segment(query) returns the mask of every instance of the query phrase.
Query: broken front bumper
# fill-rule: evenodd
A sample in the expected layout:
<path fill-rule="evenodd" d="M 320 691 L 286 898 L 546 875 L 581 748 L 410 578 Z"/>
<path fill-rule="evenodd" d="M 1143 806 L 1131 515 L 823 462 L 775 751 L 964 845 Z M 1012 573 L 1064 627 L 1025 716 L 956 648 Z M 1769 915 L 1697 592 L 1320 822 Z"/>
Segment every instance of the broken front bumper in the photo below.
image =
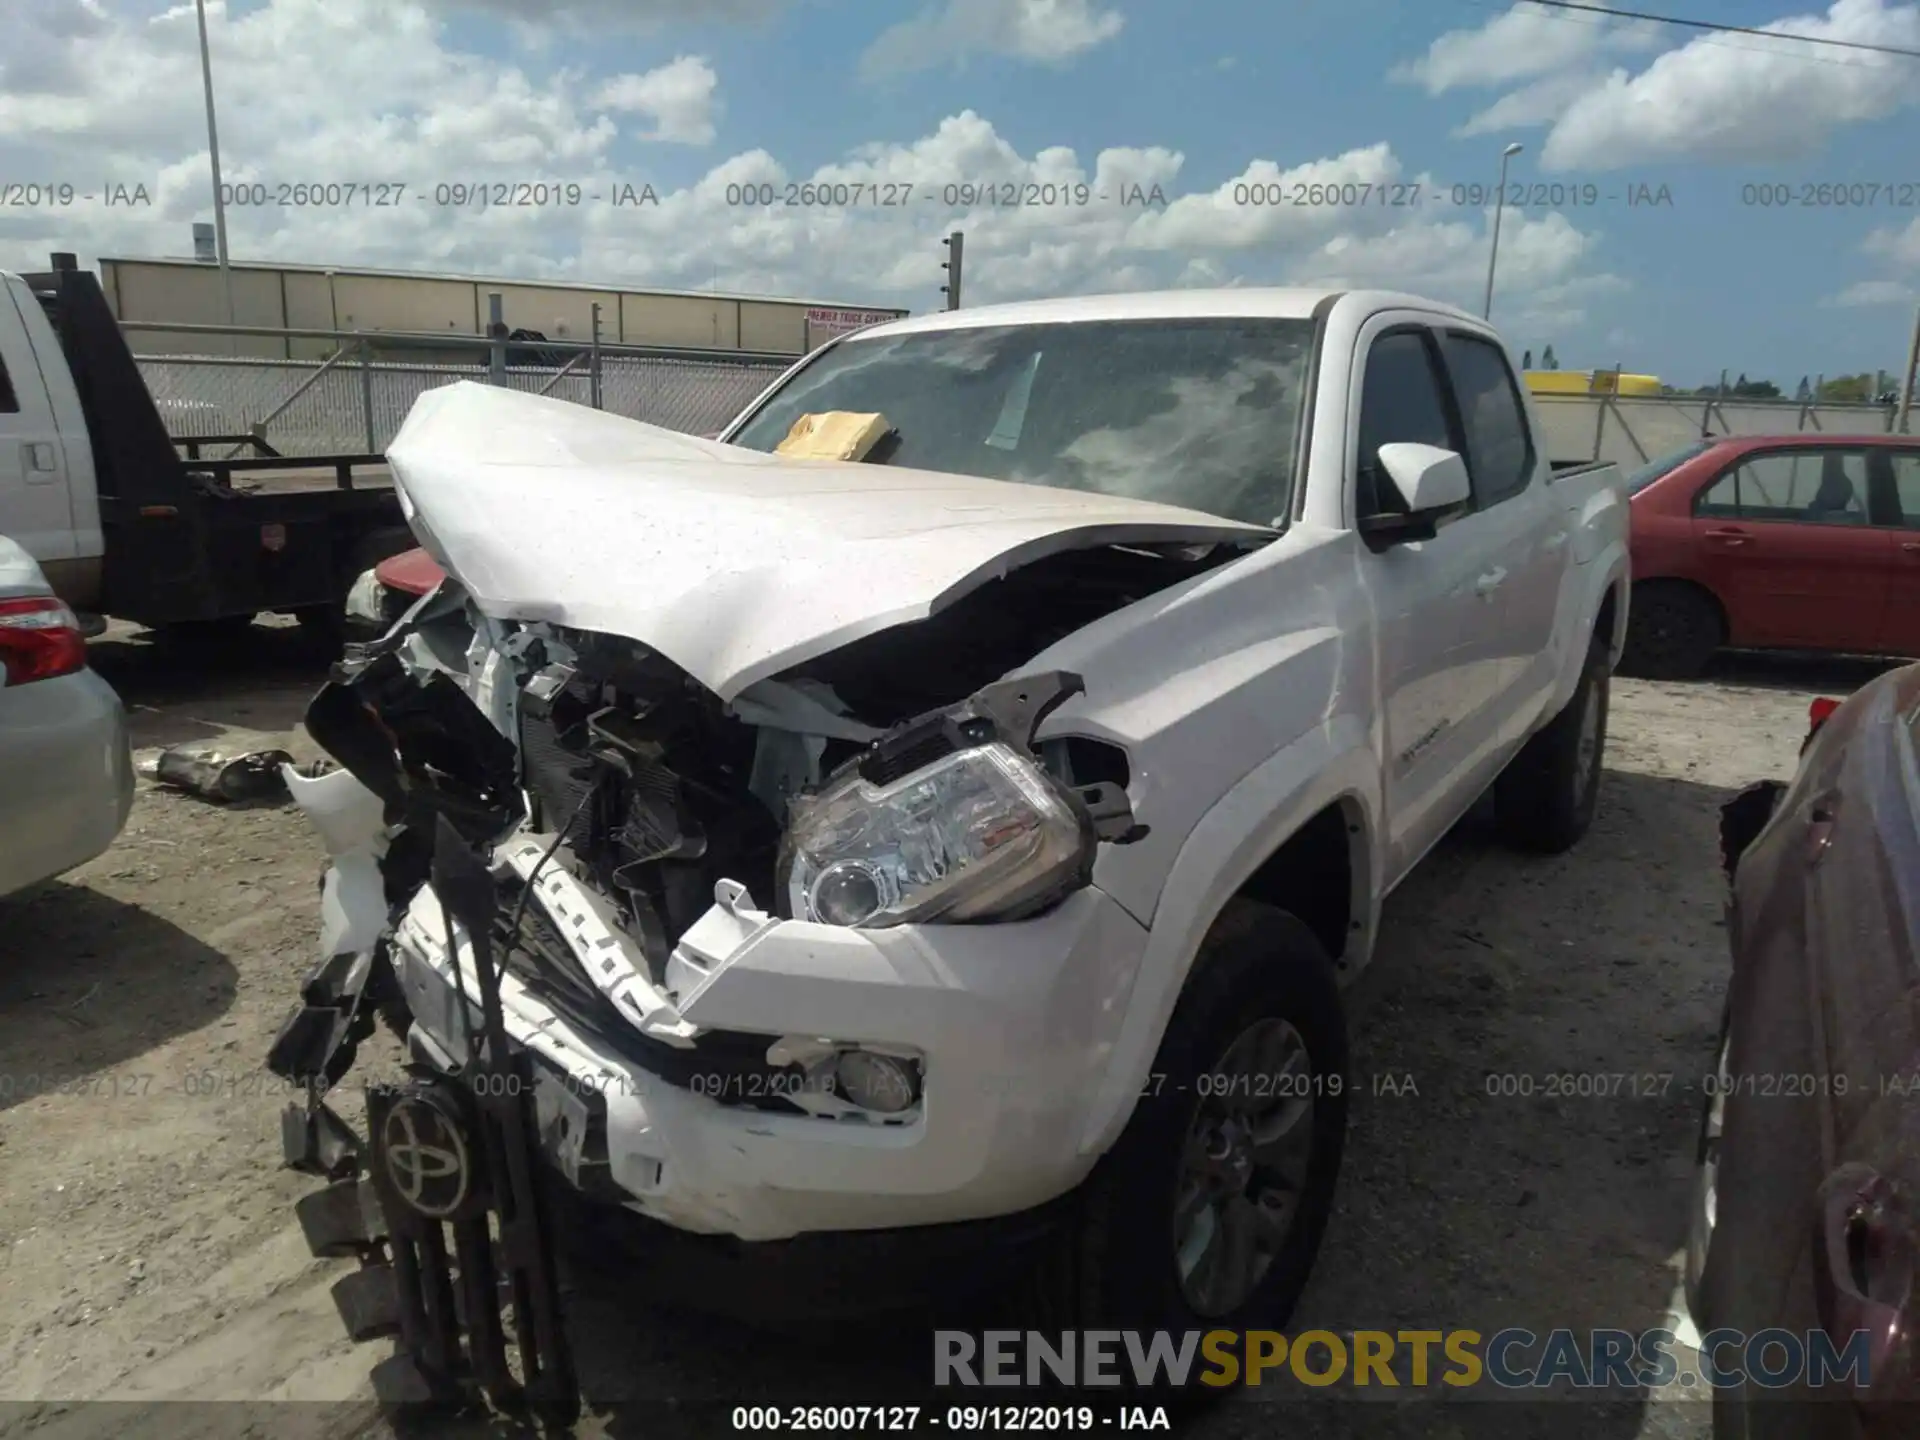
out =
<path fill-rule="evenodd" d="M 1115 1037 L 1146 937 L 1137 924 L 1099 890 L 1082 890 L 1042 917 L 1012 924 L 856 930 L 776 920 L 729 897 L 685 935 L 670 967 L 690 981 L 677 1004 L 656 993 L 648 1024 L 687 1043 L 646 1048 L 564 1017 L 511 973 L 501 978 L 506 1031 L 536 1057 L 543 1146 L 576 1186 L 685 1230 L 769 1241 L 808 1232 L 934 1224 L 1008 1214 L 1059 1196 L 1079 1182 L 1095 1157 L 1078 1153 L 1082 1123 Z M 917 1103 L 899 1116 L 875 1117 L 825 1105 L 810 1113 L 809 1081 L 800 1069 L 762 1069 L 732 1060 L 747 1037 L 763 1054 L 799 1053 L 821 1041 L 912 1058 L 921 1072 Z M 393 931 L 392 960 L 413 1019 L 415 1055 L 443 1068 L 459 1053 L 462 1020 L 447 939 L 432 895 L 422 891 Z M 566 927 L 585 955 L 620 940 Z M 459 958 L 472 1023 L 474 963 L 463 936 Z M 706 1045 L 728 1038 L 727 1061 L 706 1059 Z"/>
<path fill-rule="evenodd" d="M 543 1146 L 576 1187 L 688 1231 L 767 1241 L 804 1233 L 934 1224 L 1009 1214 L 1057 1197 L 1077 1184 L 1096 1158 L 1079 1150 L 1085 1112 L 1104 1075 L 1142 954 L 1147 932 L 1103 892 L 1089 886 L 1039 917 L 1013 923 L 854 929 L 780 920 L 754 909 L 739 887 L 721 882 L 718 902 L 681 939 L 666 970 L 667 990 L 647 982 L 648 966 L 586 888 L 554 864 L 523 894 L 585 972 L 617 971 L 611 997 L 628 1024 L 587 1024 L 564 1013 L 510 968 L 499 980 L 506 1034 L 534 1058 Z M 420 889 L 392 923 L 373 851 L 381 831 L 378 799 L 340 772 L 291 784 L 336 856 L 323 894 L 323 953 L 355 957 L 382 944 L 411 1020 L 414 1058 L 446 1074 L 455 1071 L 479 1000 L 471 939 L 446 923 L 431 886 Z M 908 1059 L 919 1071 L 915 1103 L 899 1114 L 877 1116 L 817 1097 L 805 1066 L 779 1061 L 855 1047 Z M 528 873 L 541 846 L 524 838 L 500 846 L 495 865 Z M 316 1031 L 345 1025 L 337 1011 L 321 1007 L 305 1023 Z"/>
<path fill-rule="evenodd" d="M 433 884 L 390 909 L 378 860 L 384 834 L 379 800 L 345 772 L 288 781 L 335 857 L 323 883 L 323 955 L 268 1062 L 275 1073 L 316 1083 L 308 1104 L 288 1108 L 284 1133 L 287 1164 L 337 1182 L 308 1201 L 321 1221 L 302 1220 L 316 1254 L 360 1254 L 365 1268 L 340 1283 L 339 1308 L 356 1336 L 404 1332 L 405 1310 L 466 1303 L 444 1277 L 486 1272 L 486 1256 L 435 1256 L 401 1187 L 425 1182 L 416 1165 L 400 1178 L 387 1158 L 396 1107 L 414 1116 L 404 1146 L 452 1152 L 460 1147 L 430 1138 L 435 1107 L 472 1136 L 503 1131 L 490 1112 L 524 1103 L 527 1158 L 581 1196 L 661 1222 L 651 1232 L 792 1244 L 747 1246 L 793 1271 L 832 1254 L 939 1256 L 985 1237 L 1004 1250 L 1049 1222 L 1038 1217 L 1082 1179 L 1096 1157 L 1079 1151 L 1084 1115 L 1103 1077 L 1142 954 L 1146 932 L 1099 889 L 1084 888 L 1041 916 L 1013 923 L 858 930 L 779 920 L 753 908 L 740 887 L 722 881 L 713 908 L 681 938 L 659 987 L 631 943 L 561 865 L 537 868 L 538 837 L 509 840 L 491 855 L 495 878 L 535 875 L 515 893 L 586 973 L 601 966 L 621 1021 L 589 1023 L 509 966 L 497 969 L 501 1024 L 512 1064 L 473 1069 L 471 1036 L 485 1028 L 474 934 L 443 909 Z M 339 1084 L 380 1011 L 402 1022 L 413 1061 L 413 1087 L 370 1090 L 367 1139 L 325 1104 L 321 1088 Z M 880 1115 L 806 1088 L 806 1059 L 856 1050 L 901 1057 L 917 1070 L 912 1104 Z M 410 1246 L 418 1253 L 412 1278 L 396 1256 Z M 440 1342 L 402 1337 L 407 1354 Z"/>

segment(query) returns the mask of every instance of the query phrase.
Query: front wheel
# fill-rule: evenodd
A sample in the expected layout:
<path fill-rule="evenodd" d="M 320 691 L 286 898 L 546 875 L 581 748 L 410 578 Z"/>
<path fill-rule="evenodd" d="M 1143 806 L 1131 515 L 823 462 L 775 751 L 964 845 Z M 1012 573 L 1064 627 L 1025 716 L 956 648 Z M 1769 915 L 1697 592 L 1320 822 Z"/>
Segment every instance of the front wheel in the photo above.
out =
<path fill-rule="evenodd" d="M 1117 1144 L 1102 1160 L 1083 1191 L 1067 1323 L 1181 1332 L 1211 1327 L 1278 1329 L 1286 1323 L 1309 1276 L 1330 1211 L 1344 1144 L 1348 1096 L 1346 1028 L 1330 960 L 1312 934 L 1293 915 L 1236 901 L 1216 924 L 1168 1026 L 1135 1111 Z"/>
<path fill-rule="evenodd" d="M 1506 840 L 1520 848 L 1550 854 L 1567 850 L 1588 832 L 1597 809 L 1608 714 L 1610 680 L 1608 647 L 1595 637 L 1574 692 L 1564 709 L 1541 730 L 1531 737 L 1495 784 L 1497 822 Z"/>

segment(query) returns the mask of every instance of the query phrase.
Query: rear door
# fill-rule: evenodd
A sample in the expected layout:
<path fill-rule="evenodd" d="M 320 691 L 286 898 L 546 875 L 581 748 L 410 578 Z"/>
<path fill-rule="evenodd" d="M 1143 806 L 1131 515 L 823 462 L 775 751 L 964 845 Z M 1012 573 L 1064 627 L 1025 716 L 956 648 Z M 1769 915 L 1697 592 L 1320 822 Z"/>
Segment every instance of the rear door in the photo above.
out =
<path fill-rule="evenodd" d="M 1868 458 L 1864 447 L 1798 445 L 1747 453 L 1698 491 L 1693 504 L 1692 535 L 1701 570 L 1728 610 L 1733 645 L 1871 651 L 1881 639 L 1896 548 L 1894 533 L 1871 524 Z"/>
<path fill-rule="evenodd" d="M 1479 619 L 1484 628 L 1491 669 L 1483 685 L 1497 709 L 1493 718 L 1503 744 L 1516 744 L 1527 732 L 1558 678 L 1560 658 L 1553 649 L 1561 580 L 1568 563 L 1569 528 L 1564 505 L 1551 491 L 1513 371 L 1503 348 L 1489 337 L 1466 330 L 1450 330 L 1443 336 L 1442 349 L 1462 418 L 1480 542 L 1492 557 L 1490 603 Z"/>
<path fill-rule="evenodd" d="M 1891 488 L 1897 503 L 1901 528 L 1894 541 L 1895 547 L 1889 574 L 1889 596 L 1879 649 L 1888 653 L 1920 658 L 1920 445 L 1884 451 L 1891 467 Z"/>
<path fill-rule="evenodd" d="M 53 410 L 19 311 L 14 285 L 0 285 L 0 533 L 10 536 L 39 563 L 74 558 L 76 544 L 63 448 Z"/>
<path fill-rule="evenodd" d="M 1503 577 L 1494 552 L 1499 535 L 1487 516 L 1470 511 L 1444 519 L 1431 539 L 1360 552 L 1379 627 L 1389 886 L 1400 878 L 1450 826 L 1475 792 L 1465 773 L 1485 767 L 1497 744 L 1496 712 L 1502 688 L 1497 592 Z M 1376 317 L 1361 331 L 1359 419 L 1355 444 L 1352 517 L 1398 507 L 1396 492 L 1376 462 L 1380 446 L 1394 442 L 1421 443 L 1466 453 L 1463 425 L 1442 364 L 1439 337 L 1421 316 L 1401 312 Z"/>

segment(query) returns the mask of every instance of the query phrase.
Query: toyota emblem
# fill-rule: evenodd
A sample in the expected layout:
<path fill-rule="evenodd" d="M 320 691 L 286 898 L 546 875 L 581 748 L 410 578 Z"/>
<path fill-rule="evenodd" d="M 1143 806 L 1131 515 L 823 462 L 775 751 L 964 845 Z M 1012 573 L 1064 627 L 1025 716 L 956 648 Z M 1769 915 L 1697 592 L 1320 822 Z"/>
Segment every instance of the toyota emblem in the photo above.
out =
<path fill-rule="evenodd" d="M 441 1221 L 455 1215 L 465 1204 L 474 1185 L 468 1141 L 456 1116 L 450 1113 L 447 1104 L 429 1093 L 415 1092 L 400 1096 L 387 1111 L 382 1132 L 384 1159 L 388 1175 L 399 1197 L 418 1213 Z"/>

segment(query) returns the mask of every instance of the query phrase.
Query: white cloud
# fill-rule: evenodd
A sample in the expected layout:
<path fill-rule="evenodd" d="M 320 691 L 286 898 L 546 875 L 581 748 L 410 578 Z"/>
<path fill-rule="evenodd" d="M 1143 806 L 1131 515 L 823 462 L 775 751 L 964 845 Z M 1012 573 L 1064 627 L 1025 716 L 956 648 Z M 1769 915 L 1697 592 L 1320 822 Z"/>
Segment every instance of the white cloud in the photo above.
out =
<path fill-rule="evenodd" d="M 1867 308 L 1909 305 L 1920 299 L 1920 217 L 1916 217 L 1903 227 L 1880 227 L 1870 232 L 1860 246 L 1861 252 L 1888 264 L 1893 270 L 1914 272 L 1912 279 L 1891 277 L 1873 278 L 1856 282 L 1821 301 L 1826 306 Z"/>
<path fill-rule="evenodd" d="M 1545 76 L 1503 96 L 1455 129 L 1455 136 L 1466 137 L 1529 128 L 1551 123 L 1579 97 L 1603 82 L 1604 77 L 1583 68 Z"/>
<path fill-rule="evenodd" d="M 1505 333 L 1518 337 L 1562 332 L 1586 319 L 1590 306 L 1626 291 L 1628 282 L 1598 268 L 1595 235 L 1580 230 L 1559 211 L 1533 216 L 1511 209 L 1503 216 L 1496 279 L 1495 314 Z M 1289 277 L 1304 282 L 1348 286 L 1377 286 L 1466 301 L 1477 314 L 1484 294 L 1489 238 L 1483 225 L 1460 219 L 1437 223 L 1402 223 L 1374 235 L 1339 234 L 1292 264 Z"/>
<path fill-rule="evenodd" d="M 1660 56 L 1638 76 L 1617 69 L 1603 84 L 1572 103 L 1550 132 L 1541 155 L 1546 168 L 1611 168 L 1682 158 L 1780 163 L 1817 155 L 1836 128 L 1885 118 L 1920 101 L 1914 60 L 1872 54 L 1818 53 L 1820 47 L 1748 36 L 1705 36 Z M 1825 16 L 1784 19 L 1764 28 L 1775 32 L 1920 48 L 1920 4 L 1894 5 L 1887 0 L 1836 0 Z"/>
<path fill-rule="evenodd" d="M 995 54 L 1038 63 L 1059 64 L 1114 37 L 1122 30 L 1124 19 L 1117 11 L 1097 9 L 1096 0 L 945 0 L 883 31 L 861 57 L 862 71 L 873 77 L 924 70 L 979 54 Z"/>
<path fill-rule="evenodd" d="M 1535 78 L 1588 62 L 1608 51 L 1645 49 L 1658 44 L 1656 34 L 1643 22 L 1624 23 L 1521 3 L 1477 27 L 1447 32 L 1432 42 L 1423 56 L 1397 65 L 1388 73 L 1391 80 L 1422 85 L 1433 96 L 1460 87 L 1491 87 Z"/>
<path fill-rule="evenodd" d="M 1910 304 L 1920 297 L 1920 291 L 1912 285 L 1897 280 L 1878 279 L 1856 282 L 1821 302 L 1827 306 L 1847 308 L 1871 308 Z"/>
<path fill-rule="evenodd" d="M 1896 265 L 1920 268 L 1920 217 L 1916 217 L 1901 229 L 1880 228 L 1870 233 L 1861 247 L 1866 253 L 1893 261 Z"/>
<path fill-rule="evenodd" d="M 668 64 L 642 74 L 622 74 L 603 84 L 595 102 L 602 109 L 645 115 L 655 121 L 655 129 L 639 138 L 702 145 L 712 142 L 715 134 L 718 76 L 703 58 L 682 55 Z"/>
<path fill-rule="evenodd" d="M 747 23 L 763 21 L 786 8 L 790 0 L 431 0 L 441 11 L 469 11 L 497 15 L 533 34 L 554 30 L 570 33 L 591 33 L 611 26 L 622 30 L 649 31 L 678 22 L 706 22 Z"/>
<path fill-rule="evenodd" d="M 1538 155 L 1546 170 L 1612 169 L 1663 161 L 1783 162 L 1811 158 L 1843 126 L 1886 118 L 1920 101 L 1914 61 L 1755 35 L 1705 34 L 1667 50 L 1638 71 L 1609 61 L 1661 46 L 1672 33 L 1655 26 L 1547 10 L 1522 2 L 1478 27 L 1443 34 L 1418 58 L 1395 67 L 1389 77 L 1440 95 L 1464 87 L 1513 87 L 1455 130 L 1464 137 L 1548 124 L 1552 126 Z M 1776 34 L 1920 48 L 1920 4 L 1910 0 L 1833 0 L 1826 12 L 1785 18 L 1759 28 Z"/>
<path fill-rule="evenodd" d="M 964 110 L 919 137 L 859 145 L 828 165 L 789 168 L 781 138 L 717 161 L 693 184 L 670 185 L 657 173 L 658 153 L 622 131 L 631 112 L 665 138 L 697 138 L 712 69 L 687 56 L 642 74 L 608 76 L 573 63 L 577 45 L 508 60 L 460 51 L 427 0 L 275 0 L 235 18 L 210 10 L 226 177 L 231 183 L 402 181 L 413 187 L 402 205 L 228 206 L 230 244 L 235 257 L 798 295 L 925 308 L 938 304 L 942 234 L 965 227 L 971 301 L 1174 285 L 1263 284 L 1343 270 L 1477 304 L 1487 216 L 1453 208 L 1383 142 L 1325 158 L 1240 156 L 1228 178 L 1192 182 L 1187 156 L 1165 146 L 1018 149 L 983 116 Z M 152 206 L 0 210 L 0 265 L 40 267 L 48 250 L 137 256 L 187 253 L 192 221 L 211 219 L 194 24 L 190 7 L 145 20 L 41 6 L 15 32 L 64 88 L 0 85 L 0 173 L 72 181 L 85 193 L 114 182 L 147 186 Z M 1502 240 L 1501 309 L 1520 316 L 1533 293 L 1558 314 L 1594 295 L 1600 264 L 1588 239 L 1564 220 L 1534 224 L 1508 214 Z M 582 203 L 492 209 L 435 204 L 435 182 L 579 181 Z M 954 185 L 1005 184 L 1021 205 L 970 204 Z M 1383 206 L 1383 183 L 1425 183 L 1426 208 Z M 617 185 L 652 183 L 658 203 L 616 208 L 608 202 Z M 820 203 L 786 204 L 788 183 L 813 182 Z"/>

